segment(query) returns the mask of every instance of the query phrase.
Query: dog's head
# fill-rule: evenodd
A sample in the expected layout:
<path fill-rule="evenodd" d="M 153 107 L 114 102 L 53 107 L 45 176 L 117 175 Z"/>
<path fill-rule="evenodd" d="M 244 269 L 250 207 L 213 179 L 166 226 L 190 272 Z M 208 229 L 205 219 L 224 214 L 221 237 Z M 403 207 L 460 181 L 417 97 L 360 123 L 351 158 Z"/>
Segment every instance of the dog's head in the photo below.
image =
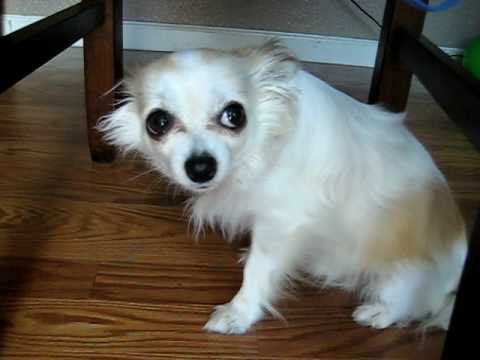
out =
<path fill-rule="evenodd" d="M 158 170 L 184 189 L 196 192 L 203 192 L 228 182 L 244 183 L 259 173 L 274 156 L 270 154 L 275 144 L 292 127 L 294 94 L 290 81 L 297 69 L 297 62 L 285 48 L 275 41 L 270 41 L 262 46 L 228 52 L 208 49 L 184 51 L 167 55 L 147 66 L 135 76 L 125 82 L 128 95 L 125 104 L 101 121 L 98 128 L 104 133 L 106 140 L 124 152 L 138 151 Z"/>

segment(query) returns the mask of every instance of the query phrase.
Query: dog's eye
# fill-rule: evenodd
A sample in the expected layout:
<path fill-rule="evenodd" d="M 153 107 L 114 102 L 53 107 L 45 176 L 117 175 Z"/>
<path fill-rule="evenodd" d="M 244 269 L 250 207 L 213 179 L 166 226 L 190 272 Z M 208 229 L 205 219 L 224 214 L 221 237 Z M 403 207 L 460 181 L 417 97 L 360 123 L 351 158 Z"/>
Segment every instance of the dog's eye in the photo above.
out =
<path fill-rule="evenodd" d="M 166 134 L 171 128 L 173 124 L 174 120 L 172 115 L 166 111 L 158 109 L 149 114 L 146 120 L 146 128 L 149 135 L 153 138 L 158 138 Z"/>
<path fill-rule="evenodd" d="M 245 126 L 246 122 L 246 115 L 243 107 L 241 104 L 234 102 L 226 106 L 220 116 L 219 121 L 220 125 L 228 129 L 235 130 L 241 129 Z"/>

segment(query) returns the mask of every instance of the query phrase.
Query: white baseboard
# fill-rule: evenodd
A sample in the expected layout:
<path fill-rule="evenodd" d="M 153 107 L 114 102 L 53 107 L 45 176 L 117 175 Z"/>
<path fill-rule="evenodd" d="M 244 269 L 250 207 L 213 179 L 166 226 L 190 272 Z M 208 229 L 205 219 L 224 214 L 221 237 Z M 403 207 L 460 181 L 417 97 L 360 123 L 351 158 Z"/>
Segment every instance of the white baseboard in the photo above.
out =
<path fill-rule="evenodd" d="M 294 33 L 202 26 L 180 25 L 130 21 L 124 21 L 124 48 L 132 50 L 163 51 L 173 51 L 191 48 L 205 47 L 226 49 L 236 47 L 248 46 L 258 44 L 270 38 L 275 37 L 281 39 L 302 61 L 372 67 L 375 59 L 378 43 L 377 41 L 351 38 Z M 2 34 L 7 34 L 43 18 L 38 16 L 10 15 L 6 14 L 1 16 Z M 442 50 L 451 55 L 463 53 L 463 49 L 442 47 Z M 73 46 L 82 46 L 81 39 Z"/>

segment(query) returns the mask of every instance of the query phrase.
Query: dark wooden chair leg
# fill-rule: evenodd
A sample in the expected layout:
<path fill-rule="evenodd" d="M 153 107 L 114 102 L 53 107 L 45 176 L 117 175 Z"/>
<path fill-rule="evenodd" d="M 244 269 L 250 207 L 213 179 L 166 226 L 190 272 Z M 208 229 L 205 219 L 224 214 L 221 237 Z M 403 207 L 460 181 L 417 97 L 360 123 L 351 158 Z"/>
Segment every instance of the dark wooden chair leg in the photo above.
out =
<path fill-rule="evenodd" d="M 123 76 L 123 66 L 122 53 L 123 49 L 122 32 L 122 0 L 104 0 L 105 11 L 104 24 L 84 38 L 84 59 L 85 89 L 88 135 L 91 157 L 93 161 L 102 162 L 110 162 L 114 160 L 115 152 L 113 148 L 104 142 L 101 135 L 95 128 L 98 121 L 101 117 L 112 111 L 115 98 L 115 92 L 109 92 Z"/>
<path fill-rule="evenodd" d="M 387 106 L 390 110 L 399 112 L 403 111 L 406 107 L 412 74 L 406 67 L 401 65 L 396 59 L 395 52 L 395 43 L 394 38 L 396 29 L 402 27 L 410 30 L 412 34 L 422 34 L 425 15 L 426 14 L 408 5 L 403 0 L 387 0 L 384 13 L 382 28 L 370 90 L 368 102 L 371 104 L 377 103 L 381 103 Z"/>
<path fill-rule="evenodd" d="M 449 329 L 445 341 L 442 356 L 442 360 L 453 359 L 466 359 L 475 357 L 474 353 L 478 353 L 478 342 L 475 330 L 478 325 L 480 318 L 479 310 L 480 298 L 480 292 L 478 286 L 480 279 L 480 214 L 476 219 L 470 239 L 469 249 L 462 276 L 458 290 Z"/>

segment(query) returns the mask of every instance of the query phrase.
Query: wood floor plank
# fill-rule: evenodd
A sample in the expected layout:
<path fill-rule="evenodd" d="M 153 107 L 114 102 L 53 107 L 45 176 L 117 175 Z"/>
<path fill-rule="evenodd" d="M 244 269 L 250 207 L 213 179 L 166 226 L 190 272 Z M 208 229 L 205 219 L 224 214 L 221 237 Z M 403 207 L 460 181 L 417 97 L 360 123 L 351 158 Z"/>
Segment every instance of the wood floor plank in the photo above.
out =
<path fill-rule="evenodd" d="M 26 299 L 12 302 L 1 301 L 0 320 L 5 324 L 4 345 L 0 351 L 1 358 L 21 354 L 27 357 L 41 356 L 47 353 L 57 357 L 75 355 L 86 355 L 95 358 L 108 357 L 122 359 L 132 359 L 144 357 L 146 359 L 182 358 L 203 359 L 252 359 L 256 357 L 257 347 L 255 336 L 231 337 L 205 333 L 200 330 L 210 311 L 210 306 L 192 305 L 152 305 L 103 301 L 91 301 L 40 299 Z"/>
<path fill-rule="evenodd" d="M 335 301 L 328 302 L 320 301 L 316 304 L 294 306 L 292 303 L 284 307 L 282 314 L 287 320 L 286 325 L 274 320 L 265 321 L 258 326 L 260 330 L 257 334 L 260 354 L 281 358 L 285 356 L 301 359 L 305 358 L 352 359 L 380 358 L 389 359 L 438 359 L 444 339 L 444 333 L 430 334 L 424 338 L 412 327 L 405 329 L 392 329 L 380 331 L 361 327 L 354 323 L 351 316 L 354 308 L 351 300 L 347 297 L 350 301 L 342 307 Z M 347 295 L 337 295 L 337 297 L 329 300 L 338 300 Z"/>
<path fill-rule="evenodd" d="M 91 297 L 97 299 L 129 301 L 145 303 L 191 303 L 192 299 L 198 304 L 205 304 L 214 305 L 228 302 L 238 289 L 241 283 L 241 267 L 237 264 L 233 268 L 210 264 L 201 266 L 183 265 L 178 264 L 169 266 L 154 264 L 126 263 L 101 263 L 99 267 L 92 291 Z"/>
<path fill-rule="evenodd" d="M 92 290 L 95 277 L 97 273 L 97 264 L 77 261 L 71 262 L 49 259 L 27 258 L 17 258 L 12 256 L 0 258 L 0 298 L 6 297 L 9 298 L 27 296 L 31 297 L 48 298 L 88 299 Z"/>
<path fill-rule="evenodd" d="M 5 240 L 0 242 L 0 256 L 10 256 L 33 257 L 85 261 L 122 261 L 171 264 L 202 265 L 209 264 L 221 266 L 236 263 L 237 255 L 233 249 L 217 236 L 210 236 L 197 242 L 187 233 L 187 226 L 181 219 L 181 211 L 178 207 L 142 204 L 93 203 L 41 196 L 31 196 L 26 199 L 6 195 L 0 203 L 0 211 L 4 214 L 0 229 L 0 237 Z"/>

